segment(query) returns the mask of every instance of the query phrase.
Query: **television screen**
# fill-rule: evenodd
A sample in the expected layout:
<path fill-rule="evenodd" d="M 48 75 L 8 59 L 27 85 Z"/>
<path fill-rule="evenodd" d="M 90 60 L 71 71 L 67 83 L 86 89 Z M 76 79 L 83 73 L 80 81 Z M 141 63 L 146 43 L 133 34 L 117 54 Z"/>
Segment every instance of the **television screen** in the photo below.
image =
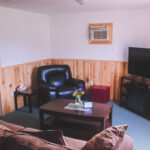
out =
<path fill-rule="evenodd" d="M 150 78 L 150 49 L 142 48 L 129 47 L 129 51 L 128 64 L 128 73 L 133 74 L 131 75 L 136 75 L 141 76 L 146 78 Z"/>

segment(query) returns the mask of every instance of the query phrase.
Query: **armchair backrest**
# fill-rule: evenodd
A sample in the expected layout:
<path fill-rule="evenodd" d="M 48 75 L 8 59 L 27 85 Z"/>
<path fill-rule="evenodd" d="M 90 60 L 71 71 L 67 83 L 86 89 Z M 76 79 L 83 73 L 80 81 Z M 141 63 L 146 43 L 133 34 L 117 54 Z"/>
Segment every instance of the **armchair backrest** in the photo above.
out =
<path fill-rule="evenodd" d="M 66 80 L 70 78 L 72 78 L 71 71 L 70 72 L 70 67 L 67 65 L 45 65 L 47 66 L 42 66 L 38 68 L 37 72 L 38 82 L 41 83 L 49 83 L 54 86 L 58 87 L 59 86 L 63 86 L 65 81 Z"/>

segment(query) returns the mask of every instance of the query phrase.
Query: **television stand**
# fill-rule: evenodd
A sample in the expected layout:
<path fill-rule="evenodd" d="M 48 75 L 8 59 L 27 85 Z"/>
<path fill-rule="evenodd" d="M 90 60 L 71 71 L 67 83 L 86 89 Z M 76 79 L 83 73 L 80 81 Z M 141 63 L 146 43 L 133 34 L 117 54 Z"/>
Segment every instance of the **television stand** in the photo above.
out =
<path fill-rule="evenodd" d="M 131 110 L 149 119 L 150 119 L 150 86 L 149 82 L 146 82 L 144 78 L 138 77 L 140 78 L 139 80 L 137 76 L 137 78 L 132 76 L 123 76 L 125 77 L 121 77 L 121 83 L 120 100 L 120 105 L 126 107 L 126 108 Z"/>

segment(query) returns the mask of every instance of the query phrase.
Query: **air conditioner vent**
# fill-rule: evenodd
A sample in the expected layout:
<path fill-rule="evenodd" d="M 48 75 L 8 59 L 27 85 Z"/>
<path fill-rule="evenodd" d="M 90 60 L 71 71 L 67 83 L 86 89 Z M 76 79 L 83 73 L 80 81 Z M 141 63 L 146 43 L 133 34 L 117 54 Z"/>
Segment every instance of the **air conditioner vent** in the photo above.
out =
<path fill-rule="evenodd" d="M 104 26 L 100 26 L 102 27 L 91 27 L 91 40 L 108 40 L 108 34 L 109 28 Z"/>
<path fill-rule="evenodd" d="M 94 39 L 97 40 L 102 40 L 107 39 L 108 35 L 107 37 L 107 31 L 94 31 Z"/>

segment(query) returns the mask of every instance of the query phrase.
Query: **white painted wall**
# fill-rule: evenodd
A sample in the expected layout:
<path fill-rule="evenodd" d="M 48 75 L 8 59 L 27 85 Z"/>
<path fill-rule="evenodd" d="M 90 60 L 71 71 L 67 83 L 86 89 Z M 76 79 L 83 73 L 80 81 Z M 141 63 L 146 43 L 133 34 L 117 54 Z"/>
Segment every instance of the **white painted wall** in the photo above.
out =
<path fill-rule="evenodd" d="M 1 59 L 2 67 L 17 64 L 19 64 L 32 61 L 44 59 L 50 57 L 50 17 L 47 16 L 23 11 L 12 9 L 0 7 L 0 55 Z"/>
<path fill-rule="evenodd" d="M 128 60 L 128 46 L 145 47 L 150 48 L 150 20 L 149 18 L 150 10 L 119 10 L 117 11 L 105 11 L 101 12 L 83 13 L 74 14 L 58 15 L 54 15 L 51 19 L 51 47 L 52 45 L 51 54 L 51 58 L 67 58 L 88 59 L 111 60 Z M 100 44 L 96 45 L 92 44 L 88 44 L 88 23 L 107 23 L 112 22 L 114 27 L 113 32 L 113 44 Z"/>
<path fill-rule="evenodd" d="M 127 60 L 128 54 L 128 47 L 130 46 L 145 47 L 150 48 L 150 29 L 149 31 L 150 22 L 149 18 L 150 10 L 124 10 L 110 11 L 96 12 L 84 13 L 72 14 L 54 15 L 50 17 L 44 15 L 12 9 L 0 7 L 0 58 L 1 56 L 2 67 L 17 64 L 48 58 L 64 58 L 87 59 L 112 60 Z M 100 44 L 96 45 L 92 44 L 88 44 L 88 23 L 103 23 L 112 22 L 114 27 L 113 32 L 113 44 Z"/>

